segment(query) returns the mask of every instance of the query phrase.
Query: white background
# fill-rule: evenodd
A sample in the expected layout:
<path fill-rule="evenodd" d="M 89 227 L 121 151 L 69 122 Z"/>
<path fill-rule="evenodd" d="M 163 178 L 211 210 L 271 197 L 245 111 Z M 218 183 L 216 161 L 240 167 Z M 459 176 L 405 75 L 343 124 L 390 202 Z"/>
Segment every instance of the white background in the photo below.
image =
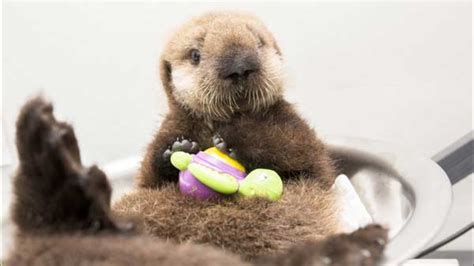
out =
<path fill-rule="evenodd" d="M 221 4 L 112 3 L 3 3 L 3 57 L 2 120 L 5 131 L 6 147 L 14 159 L 14 124 L 19 108 L 28 97 L 40 91 L 55 103 L 57 115 L 74 125 L 85 162 L 102 164 L 134 154 L 141 154 L 157 128 L 166 109 L 166 102 L 160 86 L 156 66 L 160 51 L 168 34 L 185 19 L 211 9 L 236 9 L 252 11 L 262 18 L 275 35 L 284 53 L 287 67 L 287 95 L 320 134 L 352 136 L 390 141 L 412 148 L 429 157 L 472 129 L 471 44 L 471 3 L 467 2 L 425 2 L 397 3 L 380 2 L 352 3 Z M 456 200 L 465 205 L 446 232 L 451 232 L 472 218 L 472 178 L 456 189 Z M 469 248 L 473 234 L 470 239 L 461 243 L 455 248 Z"/>

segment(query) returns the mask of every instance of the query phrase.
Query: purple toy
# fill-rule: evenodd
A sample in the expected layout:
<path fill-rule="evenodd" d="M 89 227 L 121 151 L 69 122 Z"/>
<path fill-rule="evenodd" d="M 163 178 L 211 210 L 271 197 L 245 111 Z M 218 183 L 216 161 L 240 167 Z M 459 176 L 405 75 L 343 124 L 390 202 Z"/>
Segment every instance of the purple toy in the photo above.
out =
<path fill-rule="evenodd" d="M 236 161 L 226 155 L 223 154 L 215 148 L 211 148 L 202 153 L 202 151 L 197 154 L 192 156 L 190 163 L 196 163 L 207 167 L 218 172 L 229 174 L 235 177 L 238 181 L 242 181 L 246 176 L 245 169 Z M 190 170 L 185 170 L 179 172 L 179 188 L 182 193 L 188 195 L 201 199 L 208 199 L 217 197 L 222 194 L 215 191 L 203 184 L 191 174 Z"/>

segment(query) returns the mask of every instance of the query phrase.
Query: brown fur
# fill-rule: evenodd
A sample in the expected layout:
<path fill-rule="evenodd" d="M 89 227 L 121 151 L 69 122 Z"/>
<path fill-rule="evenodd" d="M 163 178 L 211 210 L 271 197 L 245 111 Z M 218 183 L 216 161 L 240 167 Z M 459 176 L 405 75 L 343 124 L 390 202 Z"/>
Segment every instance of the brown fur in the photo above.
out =
<path fill-rule="evenodd" d="M 386 230 L 378 225 L 369 225 L 350 234 L 339 234 L 328 237 L 325 241 L 313 242 L 304 242 L 290 249 L 285 253 L 270 257 L 264 257 L 261 261 L 257 261 L 257 265 L 278 265 L 282 266 L 291 265 L 303 265 L 308 266 L 319 265 L 344 266 L 357 265 L 364 266 L 375 265 L 381 257 L 386 239 Z"/>
<path fill-rule="evenodd" d="M 34 266 L 46 265 L 50 266 L 63 265 L 71 266 L 82 265 L 94 266 L 137 265 L 171 265 L 175 266 L 186 265 L 230 265 L 243 266 L 247 265 L 276 266 L 289 266 L 300 265 L 323 266 L 327 265 L 340 266 L 360 265 L 365 266 L 375 265 L 380 258 L 383 250 L 381 243 L 386 240 L 386 231 L 378 226 L 370 226 L 359 230 L 349 235 L 335 235 L 330 237 L 325 241 L 301 243 L 285 252 L 269 256 L 261 257 L 253 263 L 245 262 L 235 255 L 216 248 L 188 243 L 177 245 L 171 242 L 145 236 L 127 236 L 103 233 L 92 235 L 81 233 L 74 233 L 54 235 L 24 235 L 18 236 L 15 242 L 16 249 L 10 255 L 5 264 L 11 266 L 23 265 Z"/>
<path fill-rule="evenodd" d="M 23 107 L 16 124 L 17 128 L 16 140 L 20 164 L 14 180 L 14 188 L 15 200 L 12 207 L 12 218 L 22 231 L 34 231 L 40 228 L 44 231 L 65 231 L 90 227 L 105 228 L 115 228 L 114 223 L 110 220 L 108 211 L 111 194 L 111 188 L 104 173 L 95 166 L 86 168 L 82 167 L 78 145 L 72 127 L 66 123 L 55 121 L 52 105 L 39 98 L 34 98 Z M 65 205 L 61 204 L 51 204 L 51 202 L 73 202 L 74 204 Z"/>
<path fill-rule="evenodd" d="M 144 227 L 148 234 L 180 242 L 192 241 L 196 243 L 208 243 L 241 255 L 245 258 L 249 259 L 283 250 L 301 241 L 318 240 L 326 236 L 337 232 L 335 216 L 335 205 L 330 194 L 320 189 L 315 182 L 307 179 L 293 180 L 286 184 L 284 197 L 275 203 L 260 199 L 240 199 L 230 198 L 217 201 L 202 201 L 181 195 L 179 191 L 175 185 L 168 185 L 158 189 L 140 189 L 132 194 L 124 196 L 113 208 L 117 214 L 128 217 L 132 216 L 140 218 L 144 223 Z"/>
<path fill-rule="evenodd" d="M 250 14 L 242 12 L 211 12 L 192 19 L 180 27 L 171 37 L 164 49 L 161 57 L 160 72 L 163 85 L 168 96 L 170 109 L 178 108 L 185 109 L 194 116 L 214 120 L 224 120 L 243 107 L 257 111 L 267 107 L 282 97 L 283 83 L 283 74 L 281 68 L 281 52 L 271 33 L 258 18 Z M 233 84 L 219 76 L 219 71 L 222 67 L 221 60 L 230 58 L 245 51 L 258 51 L 259 70 L 248 78 L 245 84 Z M 179 92 L 181 86 L 173 78 L 177 69 L 185 70 L 192 82 L 189 97 L 184 97 Z M 201 62 L 196 65 L 189 61 L 191 49 L 198 49 L 202 56 Z M 252 87 L 254 90 L 247 90 L 236 93 L 236 87 Z M 255 95 L 251 92 L 262 92 Z M 236 102 L 240 99 L 246 101 Z M 248 101 L 250 97 L 253 101 Z"/>
<path fill-rule="evenodd" d="M 77 233 L 50 236 L 46 235 L 22 236 L 18 238 L 15 244 L 18 248 L 11 256 L 6 265 L 52 266 L 57 265 L 77 266 L 75 265 L 102 266 L 123 265 L 121 266 L 138 265 L 194 265 L 198 266 L 205 265 L 246 265 L 239 257 L 223 251 L 203 245 L 184 244 L 178 245 L 171 242 L 163 241 L 150 237 L 144 236 L 136 237 L 106 234 L 102 235 L 90 235 Z"/>

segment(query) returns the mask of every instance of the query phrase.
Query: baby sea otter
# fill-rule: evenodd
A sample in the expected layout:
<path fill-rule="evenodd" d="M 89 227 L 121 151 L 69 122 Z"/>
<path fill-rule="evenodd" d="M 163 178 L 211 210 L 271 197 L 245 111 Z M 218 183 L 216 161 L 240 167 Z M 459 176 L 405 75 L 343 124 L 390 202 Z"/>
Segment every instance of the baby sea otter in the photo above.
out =
<path fill-rule="evenodd" d="M 335 171 L 324 145 L 317 137 L 313 129 L 297 114 L 292 105 L 283 98 L 284 84 L 283 61 L 281 51 L 272 35 L 261 21 L 249 14 L 233 12 L 219 12 L 206 14 L 190 21 L 176 31 L 167 44 L 161 58 L 161 78 L 168 97 L 169 111 L 157 135 L 149 147 L 141 168 L 139 183 L 142 187 L 154 187 L 177 181 L 178 173 L 169 162 L 170 153 L 178 149 L 193 152 L 215 145 L 235 157 L 250 171 L 256 168 L 267 168 L 275 170 L 286 180 L 301 176 L 317 180 L 320 186 L 325 189 L 331 186 L 336 176 Z"/>

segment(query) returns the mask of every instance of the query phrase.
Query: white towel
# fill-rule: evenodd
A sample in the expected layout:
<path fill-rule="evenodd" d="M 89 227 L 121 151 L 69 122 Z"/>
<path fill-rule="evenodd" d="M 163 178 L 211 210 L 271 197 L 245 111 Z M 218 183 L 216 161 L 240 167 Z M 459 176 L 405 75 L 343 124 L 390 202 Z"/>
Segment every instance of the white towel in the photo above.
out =
<path fill-rule="evenodd" d="M 354 188 L 352 184 L 346 175 L 339 175 L 336 179 L 333 187 L 334 193 L 336 193 L 339 209 L 339 216 L 341 231 L 347 233 L 353 232 L 359 228 L 374 222 L 371 216 L 362 202 Z"/>

